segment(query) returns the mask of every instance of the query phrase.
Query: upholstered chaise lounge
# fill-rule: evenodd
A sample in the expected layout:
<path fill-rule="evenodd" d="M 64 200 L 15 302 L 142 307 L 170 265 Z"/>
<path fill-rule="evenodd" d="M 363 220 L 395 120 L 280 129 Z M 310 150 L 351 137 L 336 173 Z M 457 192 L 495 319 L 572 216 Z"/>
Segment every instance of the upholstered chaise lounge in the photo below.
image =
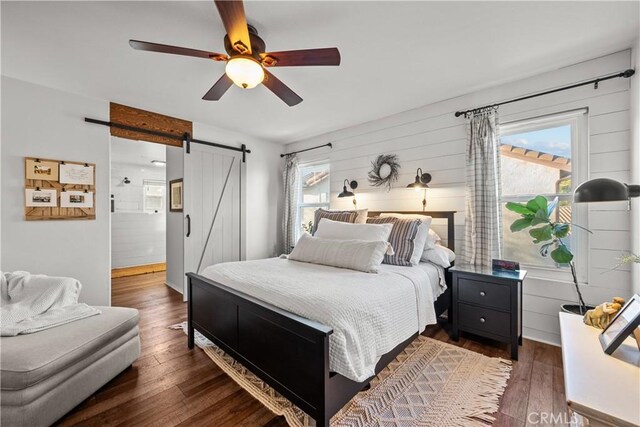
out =
<path fill-rule="evenodd" d="M 99 307 L 101 314 L 35 333 L 1 338 L 0 344 L 1 424 L 5 426 L 49 426 L 72 409 L 133 363 L 140 353 L 137 310 L 117 307 Z"/>

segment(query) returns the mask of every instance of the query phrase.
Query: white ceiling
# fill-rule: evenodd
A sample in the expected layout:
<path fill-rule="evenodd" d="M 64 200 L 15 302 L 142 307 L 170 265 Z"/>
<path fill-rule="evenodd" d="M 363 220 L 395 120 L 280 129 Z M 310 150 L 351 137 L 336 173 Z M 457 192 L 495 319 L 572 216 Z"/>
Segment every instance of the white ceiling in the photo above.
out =
<path fill-rule="evenodd" d="M 504 82 L 510 81 L 629 47 L 638 33 L 639 2 L 406 2 L 252 1 L 245 4 L 248 21 L 256 27 L 267 44 L 268 51 L 337 46 L 343 55 L 341 67 L 308 67 L 273 69 L 273 73 L 305 99 L 299 106 L 288 107 L 264 87 L 244 91 L 234 86 L 218 103 L 200 99 L 223 72 L 223 64 L 195 58 L 134 51 L 127 45 L 130 38 L 222 52 L 224 30 L 212 2 L 170 2 L 154 1 L 132 2 L 2 2 L 1 40 L 2 71 L 5 75 L 84 95 L 114 101 L 220 127 L 279 142 L 289 142 L 367 121 Z"/>
<path fill-rule="evenodd" d="M 112 164 L 128 164 L 151 169 L 162 168 L 151 163 L 154 160 L 166 161 L 166 145 L 142 141 L 136 141 L 115 137 L 111 137 L 111 160 Z"/>

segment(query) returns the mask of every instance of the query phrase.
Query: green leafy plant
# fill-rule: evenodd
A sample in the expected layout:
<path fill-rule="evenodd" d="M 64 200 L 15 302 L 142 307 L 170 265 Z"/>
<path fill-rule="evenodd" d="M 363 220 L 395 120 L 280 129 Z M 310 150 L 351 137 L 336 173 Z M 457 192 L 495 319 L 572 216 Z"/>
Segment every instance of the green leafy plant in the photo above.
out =
<path fill-rule="evenodd" d="M 314 222 L 310 221 L 306 224 L 303 224 L 301 225 L 303 230 L 306 232 L 311 234 L 311 233 L 313 229 L 313 223 Z"/>
<path fill-rule="evenodd" d="M 563 239 L 569 238 L 571 230 L 571 224 L 562 222 L 553 222 L 551 217 L 558 205 L 558 197 L 549 203 L 544 196 L 537 196 L 525 203 L 507 202 L 506 208 L 522 216 L 513 222 L 510 227 L 511 232 L 519 232 L 528 228 L 534 244 L 541 244 L 539 251 L 542 257 L 550 256 L 557 264 L 569 266 L 578 296 L 581 314 L 586 313 L 586 306 L 582 297 L 578 283 L 573 254 Z M 583 228 L 578 226 L 574 224 L 577 228 Z"/>

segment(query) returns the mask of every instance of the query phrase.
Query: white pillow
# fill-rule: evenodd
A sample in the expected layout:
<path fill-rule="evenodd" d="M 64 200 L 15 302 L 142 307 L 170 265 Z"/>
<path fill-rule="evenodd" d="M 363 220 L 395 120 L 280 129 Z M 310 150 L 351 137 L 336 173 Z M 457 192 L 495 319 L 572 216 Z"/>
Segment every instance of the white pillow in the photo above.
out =
<path fill-rule="evenodd" d="M 407 219 L 420 219 L 422 222 L 418 229 L 414 242 L 414 250 L 411 257 L 410 262 L 413 265 L 418 265 L 425 249 L 428 246 L 433 247 L 430 243 L 430 237 L 432 230 L 429 229 L 432 222 L 432 217 L 426 215 L 412 214 L 388 213 L 381 213 L 379 217 L 391 217 Z"/>
<path fill-rule="evenodd" d="M 424 248 L 425 250 L 432 249 L 439 245 L 442 240 L 438 234 L 433 230 L 429 229 L 428 235 Z"/>
<path fill-rule="evenodd" d="M 366 209 L 358 209 L 354 211 L 358 214 L 357 215 L 355 221 L 355 223 L 360 224 L 366 224 L 366 222 L 368 215 L 368 208 L 364 208 Z"/>
<path fill-rule="evenodd" d="M 377 273 L 379 267 L 383 260 L 385 253 L 391 245 L 385 241 L 343 240 L 333 240 L 316 237 L 313 237 L 305 232 L 300 238 L 288 258 L 290 260 L 330 266 L 349 269 L 371 273 Z"/>
<path fill-rule="evenodd" d="M 314 236 L 319 238 L 339 240 L 354 240 L 377 241 L 388 241 L 389 236 L 393 228 L 393 224 L 370 224 L 348 223 L 335 221 L 324 218 L 319 224 Z"/>
<path fill-rule="evenodd" d="M 420 261 L 431 262 L 442 267 L 446 268 L 450 267 L 456 256 L 455 253 L 448 248 L 440 245 L 436 245 L 433 249 L 426 249 L 423 253 L 423 255 Z"/>

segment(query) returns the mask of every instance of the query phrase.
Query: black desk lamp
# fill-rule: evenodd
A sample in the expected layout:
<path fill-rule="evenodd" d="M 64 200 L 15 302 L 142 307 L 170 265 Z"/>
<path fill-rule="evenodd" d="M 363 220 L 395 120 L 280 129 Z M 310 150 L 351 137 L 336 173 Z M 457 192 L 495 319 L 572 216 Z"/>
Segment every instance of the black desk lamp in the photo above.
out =
<path fill-rule="evenodd" d="M 640 185 L 629 185 L 607 178 L 596 178 L 587 181 L 579 185 L 574 192 L 574 202 L 579 203 L 601 202 L 622 201 L 627 201 L 631 198 L 640 197 Z"/>

